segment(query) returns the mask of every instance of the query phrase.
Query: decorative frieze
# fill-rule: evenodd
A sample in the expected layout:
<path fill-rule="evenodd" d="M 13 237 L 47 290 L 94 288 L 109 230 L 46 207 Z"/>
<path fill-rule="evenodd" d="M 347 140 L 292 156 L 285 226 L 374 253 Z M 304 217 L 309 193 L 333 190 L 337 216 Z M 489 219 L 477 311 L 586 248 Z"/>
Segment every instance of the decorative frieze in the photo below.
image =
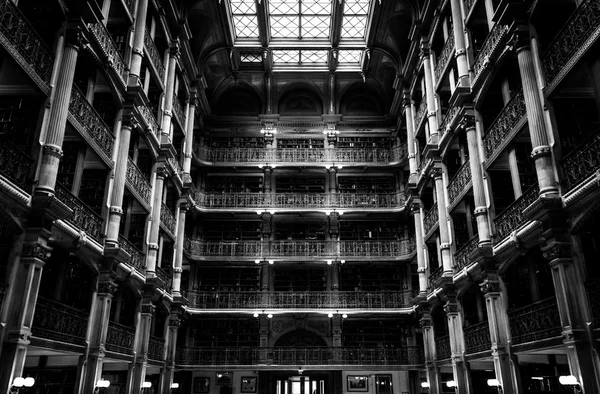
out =
<path fill-rule="evenodd" d="M 582 144 L 567 156 L 563 160 L 563 164 L 564 176 L 563 180 L 566 191 L 570 191 L 587 178 L 598 171 L 600 168 L 600 134 L 596 134 Z"/>
<path fill-rule="evenodd" d="M 42 297 L 38 297 L 32 325 L 32 334 L 34 337 L 78 345 L 85 346 L 86 334 L 87 330 L 89 313 L 76 309 L 52 300 L 46 299 Z"/>
<path fill-rule="evenodd" d="M 129 327 L 110 321 L 108 326 L 106 340 L 106 350 L 122 354 L 132 354 L 135 334 L 135 330 L 133 327 Z"/>
<path fill-rule="evenodd" d="M 485 321 L 475 324 L 465 328 L 464 327 L 465 354 L 471 354 L 483 352 L 487 352 L 491 351 L 491 343 L 489 325 L 487 318 Z"/>
<path fill-rule="evenodd" d="M 518 309 L 514 310 L 508 312 L 512 339 L 513 344 L 520 344 L 556 337 L 561 337 L 562 327 L 558 308 L 556 298 L 553 297 L 548 299 L 534 303 Z"/>

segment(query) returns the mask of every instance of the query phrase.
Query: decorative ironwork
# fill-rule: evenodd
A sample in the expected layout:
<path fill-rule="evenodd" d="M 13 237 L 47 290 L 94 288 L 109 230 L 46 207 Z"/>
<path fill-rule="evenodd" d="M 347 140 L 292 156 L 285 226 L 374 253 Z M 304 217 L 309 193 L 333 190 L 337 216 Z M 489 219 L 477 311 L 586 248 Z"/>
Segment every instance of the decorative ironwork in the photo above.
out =
<path fill-rule="evenodd" d="M 434 283 L 440 278 L 442 277 L 444 271 L 443 266 L 439 266 L 441 267 L 438 267 L 432 271 L 431 272 L 429 276 L 429 283 L 431 288 L 435 287 L 434 286 Z"/>
<path fill-rule="evenodd" d="M 484 149 L 486 157 L 489 159 L 496 150 L 506 139 L 509 134 L 520 122 L 526 115 L 526 110 L 524 98 L 522 90 L 513 95 L 513 96 L 492 124 L 483 138 Z"/>
<path fill-rule="evenodd" d="M 490 337 L 489 324 L 487 320 L 473 325 L 472 325 L 464 329 L 464 333 L 465 349 L 466 354 L 470 354 L 482 352 L 491 350 L 491 341 Z"/>
<path fill-rule="evenodd" d="M 133 267 L 139 272 L 145 275 L 145 255 L 136 247 L 128 240 L 124 237 L 120 235 L 119 238 L 119 246 L 128 253 L 131 257 L 128 263 Z"/>
<path fill-rule="evenodd" d="M 146 206 L 150 206 L 151 192 L 152 189 L 150 184 L 146 178 L 132 160 L 128 157 L 128 163 L 126 175 L 126 180 L 131 192 L 138 196 L 138 197 Z"/>
<path fill-rule="evenodd" d="M 140 114 L 146 126 L 146 130 L 147 130 L 156 137 L 159 142 L 160 140 L 160 127 L 157 121 L 155 116 L 150 107 L 144 105 L 140 105 L 136 107 L 139 114 Z"/>
<path fill-rule="evenodd" d="M 450 339 L 448 335 L 436 338 L 435 342 L 436 346 L 436 360 L 445 360 L 451 358 L 451 352 Z"/>
<path fill-rule="evenodd" d="M 530 206 L 533 202 L 537 200 L 539 193 L 538 185 L 534 185 L 529 189 L 518 199 L 510 205 L 494 219 L 496 230 L 496 241 L 499 242 L 507 236 L 513 231 L 515 231 L 521 227 L 526 222 L 526 218 L 523 212 L 526 208 Z"/>
<path fill-rule="evenodd" d="M 132 18 L 135 18 L 134 12 L 135 10 L 136 1 L 134 0 L 122 0 L 124 5 L 124 6 Z"/>
<path fill-rule="evenodd" d="M 156 267 L 156 276 L 163 281 L 165 289 L 169 292 L 171 291 L 172 287 L 172 278 L 171 274 L 164 270 L 160 267 Z"/>
<path fill-rule="evenodd" d="M 590 283 L 586 284 L 586 288 L 588 296 L 590 303 L 590 307 L 596 329 L 600 328 L 600 282 Z"/>
<path fill-rule="evenodd" d="M 464 0 L 464 9 L 467 16 L 469 15 L 472 8 L 476 1 L 477 0 Z"/>
<path fill-rule="evenodd" d="M 174 94 L 172 102 L 173 100 L 172 109 L 174 114 L 179 123 L 180 127 L 185 130 L 185 113 L 181 104 L 178 97 Z"/>
<path fill-rule="evenodd" d="M 168 206 L 162 203 L 160 214 L 160 222 L 163 227 L 166 231 L 170 233 L 170 235 L 174 237 L 176 230 L 176 225 L 177 221 L 174 215 L 168 207 Z"/>
<path fill-rule="evenodd" d="M 25 191 L 29 191 L 29 186 L 28 184 L 30 171 L 33 164 L 33 160 L 11 143 L 4 138 L 0 137 L 0 173 Z"/>
<path fill-rule="evenodd" d="M 458 271 L 470 265 L 471 262 L 468 257 L 478 246 L 479 242 L 479 236 L 475 235 L 465 244 L 455 252 L 455 257 L 454 272 Z"/>
<path fill-rule="evenodd" d="M 415 243 L 414 239 L 406 239 L 399 241 L 362 241 L 358 242 L 354 241 L 339 241 L 339 253 L 341 257 L 349 256 L 354 257 L 382 257 L 407 256 L 411 254 L 415 251 Z"/>
<path fill-rule="evenodd" d="M 165 343 L 164 339 L 152 336 L 150 336 L 148 346 L 148 357 L 150 360 L 161 361 L 164 359 L 164 355 Z"/>
<path fill-rule="evenodd" d="M 148 31 L 146 30 L 144 38 L 144 45 L 146 54 L 150 62 L 153 66 L 156 71 L 158 79 L 162 83 L 164 82 L 165 68 L 162 59 L 154 42 Z"/>
<path fill-rule="evenodd" d="M 180 176 L 183 172 L 183 170 L 177 158 L 173 157 L 169 157 L 167 160 L 173 171 L 175 176 Z"/>
<path fill-rule="evenodd" d="M 111 130 L 96 111 L 90 104 L 78 87 L 74 84 L 72 88 L 69 106 L 69 111 L 75 124 L 76 128 L 82 135 L 82 137 L 90 142 L 92 146 L 96 145 L 100 152 L 111 161 L 114 144 L 114 136 Z"/>
<path fill-rule="evenodd" d="M 410 347 L 343 347 L 338 348 L 328 347 L 308 347 L 302 348 L 282 347 L 278 348 L 248 347 L 237 347 L 233 348 L 219 347 L 188 347 L 178 352 L 177 365 L 218 365 L 222 366 L 231 365 L 256 365 L 268 363 L 270 367 L 274 365 L 298 365 L 307 366 L 330 365 L 385 365 L 389 366 L 400 365 L 420 366 L 424 363 L 423 346 L 412 346 Z"/>
<path fill-rule="evenodd" d="M 37 75 L 39 79 L 47 85 L 50 82 L 54 60 L 51 50 L 45 45 L 43 41 L 31 25 L 26 18 L 11 0 L 0 0 L 0 42 L 4 45 L 10 45 L 16 52 L 33 70 Z"/>
<path fill-rule="evenodd" d="M 600 0 L 587 0 L 581 3 L 552 42 L 544 54 L 542 64 L 547 82 L 551 83 L 555 77 L 559 74 L 577 53 L 580 52 L 584 43 L 600 26 Z"/>
<path fill-rule="evenodd" d="M 563 159 L 564 179 L 565 186 L 567 191 L 571 190 L 581 182 L 596 172 L 600 167 L 600 134 L 595 134 Z"/>
<path fill-rule="evenodd" d="M 455 45 L 453 32 L 451 24 L 448 29 L 450 33 L 438 58 L 436 67 L 434 71 L 435 79 L 435 83 L 439 84 L 442 75 L 448 64 L 452 58 L 454 51 Z"/>
<path fill-rule="evenodd" d="M 415 129 L 418 130 L 421 123 L 427 113 L 427 102 L 425 97 L 423 97 L 421 101 L 420 105 L 415 115 Z"/>
<path fill-rule="evenodd" d="M 446 133 L 456 117 L 461 111 L 464 108 L 461 106 L 454 105 L 450 107 L 446 113 L 438 130 L 439 130 L 440 137 Z"/>
<path fill-rule="evenodd" d="M 68 306 L 55 301 L 38 296 L 32 327 L 32 333 L 35 337 L 58 341 L 78 345 L 85 345 L 86 334 L 88 323 L 89 313 Z"/>
<path fill-rule="evenodd" d="M 68 189 L 57 182 L 55 189 L 55 193 L 56 197 L 73 211 L 71 217 L 67 218 L 68 221 L 78 228 L 84 231 L 89 236 L 101 244 L 103 221 L 102 217 L 95 212 L 82 201 L 71 193 Z"/>
<path fill-rule="evenodd" d="M 112 321 L 108 325 L 105 348 L 109 351 L 124 354 L 132 354 L 135 334 L 135 328 L 125 326 Z"/>
<path fill-rule="evenodd" d="M 425 215 L 423 221 L 424 234 L 429 234 L 435 227 L 438 224 L 439 220 L 438 214 L 439 215 L 437 204 L 434 204 Z"/>
<path fill-rule="evenodd" d="M 459 169 L 455 175 L 450 181 L 448 187 L 448 192 L 449 202 L 451 206 L 455 201 L 462 193 L 465 189 L 469 188 L 472 183 L 471 175 L 470 162 L 466 161 Z"/>
<path fill-rule="evenodd" d="M 483 70 L 488 63 L 492 61 L 492 58 L 495 54 L 497 49 L 502 46 L 502 42 L 508 34 L 508 25 L 496 24 L 485 40 L 473 66 L 474 82 L 479 78 Z"/>
<path fill-rule="evenodd" d="M 556 298 L 552 297 L 509 312 L 508 313 L 513 344 L 519 344 L 561 336 L 562 328 Z"/>
<path fill-rule="evenodd" d="M 114 70 L 123 84 L 125 83 L 124 75 L 127 67 L 117 46 L 103 23 L 99 22 L 97 23 L 89 23 L 88 28 L 104 53 L 106 57 L 108 65 Z"/>

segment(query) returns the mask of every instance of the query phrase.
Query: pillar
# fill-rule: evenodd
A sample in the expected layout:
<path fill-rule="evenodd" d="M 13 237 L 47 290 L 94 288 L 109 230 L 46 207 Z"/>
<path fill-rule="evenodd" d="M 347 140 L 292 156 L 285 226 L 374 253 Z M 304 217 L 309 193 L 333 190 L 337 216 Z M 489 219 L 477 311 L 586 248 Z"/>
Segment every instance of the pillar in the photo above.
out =
<path fill-rule="evenodd" d="M 192 183 L 190 175 L 191 165 L 193 146 L 195 112 L 198 105 L 198 100 L 196 91 L 192 91 L 190 98 L 189 107 L 187 118 L 186 130 L 185 143 L 185 151 L 183 165 L 184 183 Z"/>
<path fill-rule="evenodd" d="M 266 167 L 263 167 L 264 186 L 263 186 L 265 194 L 266 193 L 271 193 L 272 191 L 272 186 L 273 168 L 269 166 L 265 166 Z"/>
<path fill-rule="evenodd" d="M 145 298 L 142 300 L 140 320 L 137 326 L 134 345 L 135 357 L 133 366 L 130 370 L 130 374 L 128 378 L 131 382 L 127 386 L 132 388 L 132 393 L 138 393 L 142 391 L 142 385 L 145 380 L 148 361 L 148 348 L 153 317 L 155 312 L 155 307 L 152 303 L 151 299 Z"/>
<path fill-rule="evenodd" d="M 442 392 L 440 374 L 438 366 L 436 364 L 436 350 L 434 329 L 432 319 L 427 306 L 426 306 L 424 311 L 420 320 L 420 324 L 423 334 L 424 352 L 427 381 L 430 385 L 428 393 L 433 394 L 439 394 Z"/>
<path fill-rule="evenodd" d="M 452 356 L 452 364 L 454 379 L 457 385 L 456 390 L 457 394 L 467 394 L 471 393 L 471 388 L 468 367 L 464 357 L 465 351 L 462 318 L 458 309 L 458 304 L 456 300 L 450 299 L 445 303 L 444 308 L 446 315 L 448 324 L 450 344 Z"/>
<path fill-rule="evenodd" d="M 329 75 L 329 112 L 330 114 L 334 114 L 336 113 L 335 108 L 335 100 L 336 80 L 336 76 L 335 72 L 330 72 Z"/>
<path fill-rule="evenodd" d="M 150 278 L 156 277 L 156 267 L 159 245 L 159 240 L 160 220 L 162 205 L 162 199 L 164 187 L 164 182 L 167 175 L 167 171 L 165 167 L 160 167 L 157 169 L 154 194 L 150 223 L 150 227 L 148 241 L 148 250 L 146 258 L 146 276 Z"/>
<path fill-rule="evenodd" d="M 458 75 L 458 82 L 456 86 L 465 88 L 469 88 L 469 74 L 466 50 L 465 37 L 464 30 L 465 32 L 464 19 L 462 12 L 460 0 L 450 0 L 451 11 L 453 23 L 453 33 L 455 45 L 455 57 L 457 65 Z"/>
<path fill-rule="evenodd" d="M 414 202 L 413 203 L 410 208 L 414 218 L 415 228 L 415 237 L 418 269 L 417 267 L 419 282 L 419 291 L 420 295 L 425 296 L 427 292 L 428 283 L 427 266 L 426 257 L 424 251 L 425 246 L 424 243 L 423 228 L 420 203 Z"/>
<path fill-rule="evenodd" d="M 442 175 L 442 170 L 433 168 L 431 176 L 434 178 L 435 183 L 436 203 L 437 203 L 439 223 L 439 230 L 440 238 L 439 236 L 442 264 L 444 273 L 453 273 L 452 262 L 452 257 L 450 251 L 450 236 L 448 227 L 447 206 L 444 190 L 445 191 Z"/>
<path fill-rule="evenodd" d="M 336 260 L 337 261 L 333 261 L 331 266 L 330 266 L 331 288 L 332 291 L 337 292 L 339 291 L 339 278 L 340 262 Z"/>
<path fill-rule="evenodd" d="M 131 86 L 136 86 L 140 85 L 140 77 L 142 61 L 144 56 L 144 40 L 146 32 L 146 20 L 148 4 L 148 0 L 137 0 L 138 4 L 135 19 L 132 53 L 130 67 L 129 79 L 128 84 Z"/>
<path fill-rule="evenodd" d="M 169 393 L 171 389 L 170 389 L 174 376 L 177 345 L 178 330 L 181 325 L 181 312 L 178 310 L 171 312 L 168 324 L 168 328 L 165 345 L 166 345 L 166 359 L 165 366 L 162 370 L 160 381 L 160 393 Z"/>
<path fill-rule="evenodd" d="M 429 129 L 429 137 L 427 143 L 437 144 L 438 140 L 438 124 L 436 111 L 435 92 L 433 81 L 432 68 L 429 55 L 429 45 L 425 42 L 421 42 L 421 61 L 423 65 L 425 84 L 425 94 L 427 105 L 427 118 Z"/>
<path fill-rule="evenodd" d="M 337 167 L 333 166 L 327 169 L 329 180 L 329 192 L 333 194 L 333 193 L 337 193 L 338 189 L 337 174 Z"/>
<path fill-rule="evenodd" d="M 414 135 L 414 120 L 413 107 L 408 93 L 405 93 L 403 97 L 402 103 L 404 111 L 406 125 L 407 135 L 407 146 L 409 166 L 410 174 L 416 174 L 417 170 L 416 156 L 415 152 Z"/>
<path fill-rule="evenodd" d="M 171 45 L 168 67 L 167 80 L 165 88 L 165 95 L 163 116 L 161 128 L 161 144 L 170 144 L 172 139 L 171 132 L 171 126 L 173 107 L 173 99 L 175 86 L 176 68 L 178 59 L 180 55 L 178 45 L 177 43 Z"/>
<path fill-rule="evenodd" d="M 509 168 L 511 176 L 511 180 L 513 188 L 513 192 L 515 200 L 519 198 L 523 194 L 522 189 L 517 159 L 516 154 L 516 149 L 512 146 L 508 151 L 508 160 Z"/>
<path fill-rule="evenodd" d="M 266 109 L 266 113 L 268 114 L 272 114 L 272 93 L 271 95 L 272 89 L 272 73 L 271 71 L 267 71 L 264 75 L 265 87 Z"/>
<path fill-rule="evenodd" d="M 175 255 L 172 269 L 173 273 L 172 286 L 172 292 L 173 298 L 182 297 L 181 290 L 181 280 L 182 270 L 183 254 L 185 234 L 185 227 L 186 217 L 189 206 L 187 199 L 181 199 L 179 202 L 179 215 L 177 219 L 177 232 L 175 242 Z"/>

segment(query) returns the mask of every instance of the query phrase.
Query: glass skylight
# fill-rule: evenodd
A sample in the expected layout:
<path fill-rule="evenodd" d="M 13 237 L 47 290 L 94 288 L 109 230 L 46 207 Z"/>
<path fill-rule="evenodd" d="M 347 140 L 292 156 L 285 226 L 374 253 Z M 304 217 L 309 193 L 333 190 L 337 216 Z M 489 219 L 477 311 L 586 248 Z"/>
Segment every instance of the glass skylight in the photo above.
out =
<path fill-rule="evenodd" d="M 258 38 L 259 34 L 257 15 L 254 0 L 231 0 L 232 17 L 236 35 L 237 38 Z"/>
<path fill-rule="evenodd" d="M 325 39 L 329 38 L 330 27 L 331 23 L 331 0 L 269 0 L 269 7 L 271 34 L 272 38 L 295 39 Z"/>
<path fill-rule="evenodd" d="M 341 65 L 360 65 L 362 57 L 363 51 L 361 50 L 338 50 L 338 63 Z"/>
<path fill-rule="evenodd" d="M 242 51 L 241 53 L 240 51 L 240 56 L 241 62 L 250 63 L 258 63 L 262 62 L 262 58 L 261 53 L 257 52 L 248 52 Z"/>
<path fill-rule="evenodd" d="M 327 64 L 328 50 L 273 50 L 272 52 L 274 64 L 284 65 L 286 64 L 290 65 L 309 64 Z"/>
<path fill-rule="evenodd" d="M 348 38 L 353 39 L 365 37 L 365 31 L 369 7 L 369 0 L 346 0 L 345 2 L 342 23 L 342 27 L 341 38 L 344 39 Z"/>

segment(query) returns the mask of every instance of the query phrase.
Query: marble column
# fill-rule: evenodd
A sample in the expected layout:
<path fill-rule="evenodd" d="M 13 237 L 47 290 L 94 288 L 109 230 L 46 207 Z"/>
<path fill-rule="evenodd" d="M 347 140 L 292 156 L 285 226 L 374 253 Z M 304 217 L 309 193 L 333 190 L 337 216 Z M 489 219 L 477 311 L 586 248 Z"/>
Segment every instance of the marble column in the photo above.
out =
<path fill-rule="evenodd" d="M 164 182 L 167 176 L 167 171 L 165 167 L 159 167 L 156 173 L 156 177 L 154 195 L 151 216 L 148 243 L 148 250 L 146 258 L 146 274 L 147 278 L 152 278 L 156 277 L 156 268 L 159 246 L 159 238 L 160 222 L 162 206 L 162 200 L 164 188 Z"/>
<path fill-rule="evenodd" d="M 128 379 L 132 382 L 127 386 L 132 387 L 132 392 L 135 393 L 141 392 L 143 383 L 146 377 L 146 372 L 148 361 L 148 349 L 152 322 L 155 312 L 155 307 L 150 299 L 142 299 L 140 320 L 137 326 L 134 347 L 135 356 L 133 366 L 131 370 Z"/>
<path fill-rule="evenodd" d="M 441 385 L 441 375 L 438 367 L 436 364 L 436 351 L 435 334 L 432 319 L 428 309 L 424 310 L 420 321 L 420 325 L 423 333 L 424 351 L 426 374 L 429 387 L 428 393 L 433 394 L 441 394 L 442 390 Z"/>
<path fill-rule="evenodd" d="M 442 169 L 433 169 L 431 175 L 433 177 L 435 184 L 436 202 L 438 211 L 439 225 L 439 236 L 442 264 L 444 274 L 452 274 L 453 270 L 452 261 L 452 256 L 450 250 L 450 235 L 448 227 L 447 206 L 444 190 L 445 191 L 442 175 Z"/>
<path fill-rule="evenodd" d="M 438 125 L 436 104 L 431 62 L 430 61 L 429 45 L 423 42 L 421 44 L 421 61 L 423 65 L 425 84 L 425 96 L 427 104 L 427 118 L 429 129 L 429 139 L 427 143 L 437 144 L 438 140 Z"/>
<path fill-rule="evenodd" d="M 456 392 L 459 394 L 471 394 L 471 388 L 468 367 L 464 358 L 465 350 L 462 317 L 458 308 L 458 304 L 456 300 L 448 300 L 443 307 L 446 314 L 449 332 L 450 345 L 452 356 L 452 364 L 454 379 L 456 383 Z"/>
<path fill-rule="evenodd" d="M 411 175 L 417 173 L 417 167 L 415 149 L 414 124 L 414 118 L 412 102 L 408 93 L 405 93 L 403 97 L 402 103 L 404 111 L 406 127 L 407 135 L 407 146 L 409 166 L 409 170 Z"/>
<path fill-rule="evenodd" d="M 135 17 L 135 21 L 132 51 L 128 84 L 131 86 L 137 86 L 141 84 L 140 79 L 141 67 L 144 54 L 144 40 L 146 32 L 146 20 L 147 16 L 148 0 L 138 0 L 137 11 Z"/>
<path fill-rule="evenodd" d="M 464 18 L 462 12 L 460 0 L 450 0 L 450 4 L 453 24 L 453 33 L 455 45 L 455 57 L 457 65 L 458 77 L 457 87 L 469 87 L 469 70 L 466 51 Z"/>
<path fill-rule="evenodd" d="M 190 207 L 187 199 L 181 199 L 179 202 L 179 215 L 177 219 L 177 230 L 175 242 L 175 255 L 172 269 L 173 273 L 172 286 L 172 292 L 173 298 L 182 297 L 181 288 L 181 278 L 182 272 L 183 254 L 185 234 L 185 225 L 187 212 Z"/>
<path fill-rule="evenodd" d="M 411 206 L 411 211 L 414 219 L 415 227 L 415 238 L 418 268 L 417 269 L 419 281 L 419 291 L 420 295 L 425 296 L 427 292 L 428 283 L 427 266 L 426 258 L 424 250 L 425 246 L 424 243 L 422 219 L 420 202 L 414 202 Z"/>
<path fill-rule="evenodd" d="M 177 62 L 180 55 L 179 49 L 177 44 L 173 44 L 170 49 L 170 54 L 168 66 L 167 80 L 165 88 L 165 93 L 163 117 L 161 125 L 161 144 L 168 144 L 172 143 L 171 129 L 171 125 L 173 113 L 173 106 L 175 83 Z"/>
<path fill-rule="evenodd" d="M 168 323 L 168 329 L 165 343 L 166 349 L 166 359 L 165 366 L 162 370 L 160 381 L 160 393 L 170 393 L 171 391 L 170 387 L 173 382 L 177 349 L 177 343 L 178 331 L 181 324 L 182 317 L 180 311 L 172 311 Z"/>
<path fill-rule="evenodd" d="M 194 140 L 194 129 L 195 113 L 199 103 L 196 92 L 192 91 L 189 104 L 189 108 L 187 118 L 186 130 L 185 145 L 185 151 L 183 164 L 182 169 L 183 169 L 184 183 L 191 184 L 192 182 L 190 175 L 193 148 Z"/>

